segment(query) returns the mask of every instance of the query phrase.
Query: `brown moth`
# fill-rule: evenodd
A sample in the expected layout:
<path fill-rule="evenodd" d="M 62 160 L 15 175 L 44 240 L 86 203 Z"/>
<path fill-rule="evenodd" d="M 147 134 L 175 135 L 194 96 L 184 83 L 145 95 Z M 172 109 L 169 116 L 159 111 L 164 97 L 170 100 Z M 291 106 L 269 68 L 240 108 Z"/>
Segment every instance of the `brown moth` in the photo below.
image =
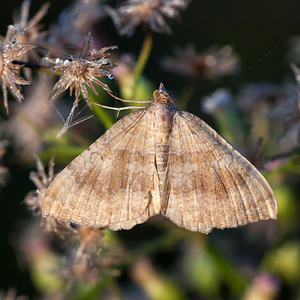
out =
<path fill-rule="evenodd" d="M 61 220 L 91 227 L 108 227 L 113 230 L 129 229 L 138 224 L 146 221 L 149 217 L 160 213 L 169 218 L 176 224 L 192 231 L 209 232 L 214 228 L 235 227 L 260 220 L 275 219 L 277 215 L 277 205 L 274 193 L 265 179 L 254 166 L 235 150 L 207 124 L 193 114 L 176 109 L 174 102 L 161 84 L 157 93 L 149 106 L 145 110 L 131 113 L 120 120 L 57 175 L 45 194 L 42 209 L 44 217 L 52 216 Z"/>

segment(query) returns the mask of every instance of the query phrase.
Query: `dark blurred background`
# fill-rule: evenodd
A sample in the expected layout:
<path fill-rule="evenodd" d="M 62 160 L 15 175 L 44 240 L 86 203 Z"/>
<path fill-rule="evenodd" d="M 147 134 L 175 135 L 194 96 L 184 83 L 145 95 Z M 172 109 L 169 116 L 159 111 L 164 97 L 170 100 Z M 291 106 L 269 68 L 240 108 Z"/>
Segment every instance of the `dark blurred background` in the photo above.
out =
<path fill-rule="evenodd" d="M 242 67 L 236 75 L 222 80 L 222 86 L 238 89 L 243 84 L 262 82 L 269 82 L 278 84 L 294 77 L 289 65 L 291 61 L 288 55 L 290 48 L 290 40 L 293 36 L 300 35 L 300 2 L 296 0 L 245 0 L 241 1 L 233 0 L 194 0 L 181 15 L 181 22 L 173 22 L 173 35 L 155 34 L 154 41 L 154 47 L 144 73 L 147 78 L 156 86 L 161 82 L 176 95 L 189 86 L 189 79 L 168 73 L 161 69 L 160 62 L 163 57 L 171 55 L 174 47 L 178 46 L 182 48 L 189 43 L 193 43 L 197 51 L 201 52 L 213 45 L 232 45 L 240 58 Z M 15 236 L 20 232 L 31 216 L 23 202 L 25 195 L 35 188 L 28 178 L 32 165 L 12 165 L 10 169 L 10 177 L 8 183 L 2 190 L 0 196 L 0 234 L 1 238 L 0 249 L 0 290 L 6 291 L 11 287 L 16 287 L 18 294 L 24 294 L 33 297 L 38 294 L 32 282 L 28 269 L 20 263 L 13 245 Z M 267 250 L 270 245 L 267 239 L 269 226 L 267 221 L 260 224 L 250 225 L 245 238 L 245 228 L 220 231 L 214 231 L 210 234 L 209 238 L 217 251 L 217 255 L 212 249 L 209 253 L 215 257 L 220 257 L 221 264 L 232 264 L 232 268 L 228 266 L 229 273 L 225 277 L 230 275 L 232 271 L 242 261 L 244 274 L 251 273 L 259 265 Z M 101 23 L 106 34 L 107 41 L 111 44 L 117 44 L 121 53 L 129 52 L 138 55 L 143 41 L 143 31 L 139 28 L 132 38 L 119 37 L 111 20 L 109 19 Z M 184 251 L 185 244 L 181 244 L 168 251 L 164 250 L 154 255 L 154 262 L 169 274 L 177 271 L 176 266 L 170 267 L 175 261 L 175 265 L 183 263 L 184 258 L 178 258 Z M 162 231 L 157 225 L 153 227 L 146 225 L 139 226 L 128 232 L 120 232 L 121 238 L 129 243 L 138 244 L 155 236 L 160 236 Z M 7 26 L 12 22 L 13 11 L 19 8 L 21 1 L 9 0 L 0 0 L 0 34 L 5 35 Z M 200 99 L 212 92 L 219 83 L 207 83 L 202 81 L 197 85 L 193 100 L 189 104 L 189 111 L 200 115 Z M 46 28 L 57 19 L 60 12 L 73 1 L 50 1 L 51 5 L 48 13 L 42 21 Z M 188 299 L 239 299 L 239 290 L 233 297 L 227 286 L 224 282 L 217 288 L 221 291 L 218 297 L 213 296 L 201 297 L 195 291 L 188 295 Z M 295 290 L 293 285 L 283 284 L 283 291 L 279 294 L 278 299 L 285 293 L 291 297 L 285 299 L 299 299 L 300 292 Z M 292 235 L 293 241 L 299 242 L 299 229 L 286 232 L 286 240 Z M 33 1 L 29 15 L 33 15 L 45 1 Z M 188 239 L 199 239 L 200 245 L 202 240 L 200 233 L 188 233 Z M 128 278 L 123 273 L 119 282 L 126 286 Z M 210 276 L 210 271 L 200 276 Z M 179 278 L 185 274 L 176 274 Z M 294 184 L 293 191 L 297 191 Z M 234 239 L 235 245 L 231 244 Z M 300 262 L 297 257 L 296 262 Z M 298 257 L 299 253 L 294 254 Z"/>

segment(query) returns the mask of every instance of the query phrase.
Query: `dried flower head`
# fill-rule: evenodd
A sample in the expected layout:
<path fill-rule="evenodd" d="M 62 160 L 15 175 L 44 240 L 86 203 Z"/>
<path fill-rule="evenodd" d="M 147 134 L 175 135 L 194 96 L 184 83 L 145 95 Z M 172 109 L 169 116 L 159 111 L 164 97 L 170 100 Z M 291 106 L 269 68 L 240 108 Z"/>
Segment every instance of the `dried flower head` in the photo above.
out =
<path fill-rule="evenodd" d="M 18 44 L 16 41 L 16 34 L 15 30 L 13 26 L 9 26 L 7 33 L 5 37 L 0 36 L 0 80 L 3 96 L 4 105 L 7 113 L 9 112 L 8 106 L 7 91 L 7 87 L 11 93 L 18 102 L 22 102 L 24 98 L 20 91 L 19 85 L 27 85 L 31 82 L 25 80 L 19 76 L 19 69 L 23 66 L 12 63 L 13 61 L 23 56 L 30 50 L 34 48 L 35 46 L 31 44 Z"/>
<path fill-rule="evenodd" d="M 116 274 L 116 271 L 111 268 L 112 261 L 108 255 L 99 255 L 102 249 L 108 247 L 103 239 L 104 234 L 102 230 L 97 228 L 90 228 L 83 226 L 73 226 L 69 223 L 60 221 L 52 217 L 41 218 L 41 226 L 43 230 L 49 233 L 55 232 L 61 239 L 64 239 L 63 245 L 66 253 L 65 259 L 66 263 L 59 271 L 64 278 L 71 283 L 79 279 L 83 279 L 89 283 L 94 283 L 99 279 L 100 273 L 100 269 L 106 273 Z M 31 192 L 26 196 L 25 201 L 26 205 L 33 211 L 33 213 L 40 216 L 45 192 L 54 178 L 54 162 L 53 158 L 49 161 L 48 174 L 46 174 L 44 167 L 40 159 L 36 156 L 37 171 L 30 174 L 30 178 L 37 188 L 37 190 Z M 34 241 L 41 240 L 42 244 L 46 243 L 48 248 L 49 241 L 54 236 L 35 233 L 33 235 L 30 228 L 30 237 L 34 237 Z M 32 248 L 29 244 L 32 239 L 27 238 L 27 234 L 22 232 L 22 241 L 26 237 L 25 241 L 20 244 L 25 244 L 24 248 L 24 252 L 32 258 L 33 249 L 29 254 L 27 250 Z M 35 231 L 37 227 L 32 227 Z"/>
<path fill-rule="evenodd" d="M 263 154 L 269 156 L 276 155 L 283 151 L 287 151 L 291 146 L 290 141 L 282 140 L 285 126 L 279 125 L 274 127 L 275 114 L 276 116 L 275 108 L 280 107 L 279 113 L 282 120 L 287 118 L 288 113 L 288 109 L 285 105 L 283 109 L 283 104 L 292 102 L 295 107 L 297 105 L 294 98 L 292 89 L 282 86 L 266 83 L 260 83 L 258 84 L 253 84 L 245 86 L 239 93 L 236 98 L 235 102 L 238 108 L 243 114 L 243 118 L 247 123 L 251 125 L 251 134 L 256 137 L 263 139 Z M 279 123 L 278 119 L 275 124 Z"/>
<path fill-rule="evenodd" d="M 62 49 L 65 50 L 72 48 L 76 48 L 82 44 L 82 37 L 88 32 L 94 33 L 95 29 L 95 24 L 98 24 L 100 20 L 107 16 L 104 6 L 104 4 L 100 4 L 105 0 L 92 0 L 88 1 L 84 0 L 75 0 L 70 7 L 65 8 L 59 15 L 58 19 L 50 28 L 50 33 L 48 41 L 51 45 L 50 52 L 55 56 L 59 56 Z M 102 45 L 101 40 L 99 40 L 97 45 Z"/>
<path fill-rule="evenodd" d="M 296 127 L 300 130 L 300 91 L 295 89 L 295 90 L 290 89 L 290 97 L 288 97 L 285 101 L 274 106 L 270 111 L 270 116 L 280 124 L 279 128 L 284 130 L 286 132 Z"/>
<path fill-rule="evenodd" d="M 50 4 L 49 3 L 45 3 L 36 14 L 33 18 L 29 20 L 29 16 L 30 0 L 24 0 L 21 7 L 20 12 L 20 16 L 14 18 L 14 22 L 13 27 L 16 33 L 16 42 L 20 44 L 21 43 L 31 43 L 37 45 L 40 40 L 46 36 L 47 32 L 45 31 L 40 31 L 43 26 L 39 24 L 41 20 L 47 12 Z M 31 61 L 38 62 L 40 57 L 36 51 L 30 51 L 25 54 L 22 58 L 27 62 Z M 31 79 L 31 69 L 28 68 L 24 70 L 25 75 L 27 79 Z"/>
<path fill-rule="evenodd" d="M 155 32 L 166 33 L 171 33 L 172 31 L 168 23 L 173 19 L 180 19 L 179 10 L 182 10 L 186 8 L 190 0 L 151 0 L 153 1 L 145 0 L 128 0 L 124 2 L 116 9 L 108 8 L 108 12 L 112 18 L 117 29 L 120 35 L 124 35 L 131 36 L 138 25 L 143 24 L 149 29 Z"/>
<path fill-rule="evenodd" d="M 72 24 L 79 34 L 82 35 L 92 29 L 94 24 L 98 22 L 102 19 L 107 16 L 105 9 L 105 5 L 106 0 L 78 0 L 74 2 L 74 3 L 71 9 L 70 8 L 70 12 L 72 19 Z"/>
<path fill-rule="evenodd" d="M 238 115 L 235 105 L 234 97 L 228 89 L 221 88 L 216 90 L 210 95 L 202 99 L 202 103 L 201 107 L 205 112 L 214 116 L 217 120 L 221 121 L 220 127 L 225 127 L 229 131 L 232 138 L 232 142 L 235 148 L 239 152 L 244 156 L 254 165 L 259 168 L 262 168 L 264 162 L 262 158 L 262 144 L 263 140 L 261 138 L 254 136 L 246 131 L 245 126 L 243 126 L 241 121 L 241 126 L 236 126 L 235 119 Z"/>
<path fill-rule="evenodd" d="M 99 95 L 92 84 L 95 83 L 103 88 L 107 92 L 111 93 L 111 91 L 107 85 L 100 81 L 97 77 L 111 76 L 111 70 L 115 67 L 115 63 L 107 57 L 111 54 L 105 52 L 118 48 L 115 46 L 102 48 L 100 51 L 91 50 L 92 43 L 93 41 L 90 35 L 87 36 L 83 45 L 78 54 L 71 58 L 66 60 L 62 60 L 58 58 L 53 59 L 48 57 L 44 58 L 44 62 L 49 64 L 49 67 L 55 72 L 61 72 L 61 77 L 55 85 L 50 95 L 50 101 L 53 102 L 62 93 L 70 87 L 70 96 L 75 88 L 75 101 L 77 105 L 80 99 L 80 92 L 82 93 L 83 97 L 90 106 L 90 102 L 87 87 L 91 88 L 96 95 Z"/>
<path fill-rule="evenodd" d="M 224 46 L 221 48 L 214 46 L 202 53 L 197 53 L 192 45 L 187 45 L 184 50 L 179 49 L 175 50 L 175 57 L 165 58 L 162 63 L 164 68 L 169 71 L 174 72 L 179 74 L 197 78 L 202 77 L 209 79 L 213 79 L 221 77 L 227 75 L 231 75 L 237 72 L 239 68 L 239 60 L 238 56 L 234 53 L 232 47 L 228 45 Z"/>
<path fill-rule="evenodd" d="M 44 167 L 40 159 L 36 155 L 37 172 L 30 172 L 30 179 L 35 185 L 38 188 L 34 191 L 29 192 L 25 198 L 25 203 L 30 210 L 36 215 L 40 216 L 42 213 L 42 204 L 46 190 L 53 180 L 55 176 L 54 175 L 54 159 L 52 158 L 49 163 L 48 174 L 46 174 Z M 65 235 L 70 233 L 74 231 L 70 224 L 65 222 L 62 222 L 52 217 L 41 218 L 41 226 L 45 231 L 49 232 L 53 232 L 57 233 L 60 237 L 64 237 Z"/>
<path fill-rule="evenodd" d="M 251 115 L 253 113 L 263 113 L 266 115 L 272 107 L 276 106 L 277 104 L 285 102 L 289 97 L 287 91 L 283 88 L 279 86 L 267 83 L 260 83 L 256 84 L 252 84 L 244 86 L 240 92 L 237 97 L 237 106 L 243 111 L 247 113 L 247 115 Z"/>
<path fill-rule="evenodd" d="M 30 173 L 30 180 L 34 183 L 37 188 L 37 190 L 27 195 L 25 199 L 25 202 L 28 206 L 34 213 L 35 214 L 39 215 L 41 214 L 41 210 L 43 198 L 46 191 L 51 182 L 53 181 L 54 177 L 54 159 L 52 158 L 49 163 L 49 167 L 48 174 L 46 174 L 44 167 L 39 157 L 36 157 L 36 162 L 37 172 L 34 172 L 34 171 Z"/>
<path fill-rule="evenodd" d="M 212 94 L 203 98 L 201 106 L 205 113 L 213 114 L 221 110 L 223 111 L 224 109 L 225 108 L 231 105 L 232 105 L 232 96 L 229 90 L 222 88 L 218 88 L 220 89 L 215 90 Z"/>
<path fill-rule="evenodd" d="M 20 16 L 18 17 L 14 17 L 14 22 L 13 26 L 15 30 L 21 32 L 19 33 L 24 34 L 24 38 L 26 38 L 26 42 L 33 41 L 35 41 L 39 39 L 41 32 L 38 31 L 43 27 L 39 24 L 41 20 L 46 14 L 50 5 L 50 3 L 45 3 L 36 14 L 33 18 L 29 20 L 29 12 L 31 1 L 29 0 L 24 0 L 21 6 L 20 12 Z M 45 33 L 42 33 L 43 37 Z"/>
<path fill-rule="evenodd" d="M 102 248 L 106 247 L 105 243 L 103 239 L 104 234 L 102 230 L 98 228 L 89 228 L 85 226 L 79 226 L 71 237 L 71 239 L 75 240 L 75 244 L 68 248 L 72 250 L 69 256 L 67 256 L 68 262 L 63 275 L 68 279 L 73 281 L 77 279 L 82 278 L 88 283 L 93 284 L 99 279 L 100 270 L 110 266 L 105 266 L 104 256 L 100 255 Z"/>

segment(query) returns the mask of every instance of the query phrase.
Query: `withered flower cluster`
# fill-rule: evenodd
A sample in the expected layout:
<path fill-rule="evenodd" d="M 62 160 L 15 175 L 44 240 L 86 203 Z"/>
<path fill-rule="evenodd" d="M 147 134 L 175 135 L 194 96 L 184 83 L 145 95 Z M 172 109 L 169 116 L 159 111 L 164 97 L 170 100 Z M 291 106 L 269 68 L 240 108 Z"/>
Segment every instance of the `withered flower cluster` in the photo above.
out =
<path fill-rule="evenodd" d="M 99 268 L 109 268 L 103 260 L 100 254 L 101 247 L 106 247 L 103 237 L 104 235 L 101 229 L 97 228 L 90 228 L 83 226 L 71 226 L 71 224 L 67 222 L 63 222 L 52 217 L 42 217 L 40 224 L 45 233 L 54 233 L 62 239 L 65 240 L 71 250 L 68 256 L 68 260 L 62 271 L 62 276 L 71 281 L 81 278 L 90 283 L 95 283 L 99 275 Z M 30 210 L 36 215 L 41 217 L 42 211 L 42 205 L 45 193 L 55 176 L 54 171 L 54 159 L 52 158 L 49 163 L 47 174 L 43 165 L 39 157 L 36 157 L 36 163 L 37 171 L 32 171 L 30 174 L 30 178 L 37 188 L 35 191 L 29 192 L 25 199 L 25 203 Z"/>
<path fill-rule="evenodd" d="M 39 31 L 44 27 L 40 24 L 39 24 L 42 19 L 46 14 L 49 8 L 50 3 L 45 3 L 36 14 L 36 15 L 29 20 L 29 12 L 31 0 L 24 0 L 21 6 L 20 12 L 20 16 L 14 16 L 14 22 L 13 26 L 15 31 L 19 33 L 17 36 L 18 40 L 17 43 L 29 43 L 40 42 L 41 38 L 46 36 L 46 32 Z"/>
<path fill-rule="evenodd" d="M 45 3 L 35 16 L 29 21 L 29 11 L 30 1 L 27 0 L 23 2 L 19 19 L 15 17 L 15 23 L 9 26 L 5 37 L 0 36 L 0 78 L 4 104 L 7 113 L 9 112 L 7 94 L 7 87 L 13 96 L 19 103 L 23 101 L 24 97 L 21 92 L 20 85 L 27 85 L 31 82 L 23 79 L 20 75 L 20 69 L 23 64 L 16 64 L 15 60 L 23 59 L 28 62 L 32 59 L 38 62 L 38 53 L 29 50 L 31 50 L 36 47 L 38 40 L 45 36 L 45 33 L 40 32 L 41 27 L 39 23 L 48 10 L 49 4 Z M 26 79 L 31 79 L 31 71 L 27 69 L 25 72 Z"/>
<path fill-rule="evenodd" d="M 274 121 L 280 124 L 281 131 L 286 135 L 293 130 L 295 132 L 297 139 L 296 143 L 300 142 L 300 69 L 296 65 L 292 64 L 291 67 L 294 73 L 295 78 L 297 85 L 295 86 L 290 86 L 286 93 L 285 99 L 273 107 L 270 112 L 270 115 Z"/>
<path fill-rule="evenodd" d="M 115 46 L 102 48 L 100 51 L 92 50 L 91 49 L 93 42 L 92 36 L 88 35 L 85 39 L 83 46 L 77 54 L 69 59 L 64 60 L 57 58 L 51 58 L 45 57 L 43 60 L 45 64 L 55 72 L 60 72 L 60 78 L 54 86 L 50 96 L 50 101 L 53 102 L 61 93 L 70 88 L 70 96 L 74 88 L 75 90 L 75 101 L 78 105 L 80 98 L 80 92 L 82 93 L 83 97 L 90 106 L 89 96 L 88 94 L 87 85 L 97 96 L 98 94 L 93 85 L 93 82 L 102 87 L 106 91 L 111 93 L 110 88 L 96 77 L 111 76 L 111 70 L 116 66 L 112 60 L 107 57 L 111 54 L 106 52 L 118 48 Z"/>
<path fill-rule="evenodd" d="M 36 46 L 33 51 L 26 52 L 24 56 L 21 57 L 22 61 L 29 62 L 39 63 L 40 58 L 38 52 L 39 46 L 41 45 L 41 41 L 46 37 L 48 31 L 40 31 L 44 27 L 39 23 L 46 14 L 51 3 L 45 3 L 36 14 L 33 18 L 29 20 L 30 0 L 24 0 L 21 6 L 20 12 L 20 16 L 15 18 L 13 26 L 16 33 L 16 43 L 21 44 L 31 44 Z M 29 80 L 31 80 L 31 68 L 24 68 L 25 77 Z"/>
<path fill-rule="evenodd" d="M 46 64 L 40 66 L 40 71 L 47 67 L 54 73 L 60 76 L 49 97 L 51 103 L 70 87 L 70 95 L 75 89 L 75 104 L 79 103 L 81 94 L 90 106 L 91 104 L 88 93 L 88 87 L 97 95 L 94 84 L 99 85 L 110 94 L 110 88 L 98 78 L 111 75 L 111 71 L 116 65 L 109 57 L 109 52 L 117 47 L 105 47 L 99 50 L 92 49 L 93 39 L 90 35 L 86 38 L 81 49 L 75 55 L 71 55 L 66 59 L 59 57 L 53 58 L 50 50 L 48 55 L 41 60 L 38 51 L 29 51 L 42 44 L 51 46 L 51 42 L 56 41 L 55 36 L 47 36 L 52 32 L 46 31 L 41 31 L 42 27 L 40 21 L 48 11 L 49 3 L 44 4 L 32 19 L 29 19 L 30 0 L 25 0 L 20 10 L 20 16 L 14 18 L 14 24 L 9 27 L 6 36 L 2 38 L 0 49 L 0 77 L 4 103 L 7 113 L 8 109 L 7 87 L 18 102 L 22 102 L 24 98 L 20 89 L 20 85 L 27 85 L 31 83 L 20 76 L 20 69 L 25 66 L 24 74 L 27 79 L 31 80 L 30 61 L 37 64 L 41 62 Z M 172 19 L 179 19 L 179 12 L 187 7 L 189 0 L 157 0 L 153 1 L 137 0 L 127 0 L 116 8 L 106 6 L 106 11 L 103 4 L 98 1 L 77 1 L 72 10 L 72 14 L 65 19 L 71 23 L 78 35 L 81 26 L 77 23 L 83 24 L 92 11 L 102 18 L 104 13 L 100 14 L 100 10 L 107 13 L 111 16 L 121 35 L 131 35 L 134 31 L 136 26 L 143 24 L 153 32 L 171 33 L 171 29 L 169 24 Z M 62 37 L 58 30 L 52 31 L 56 35 Z M 83 16 L 79 17 L 81 10 L 85 12 Z M 69 24 L 64 24 L 63 28 L 67 28 Z"/>
<path fill-rule="evenodd" d="M 108 12 L 111 16 L 120 35 L 125 35 L 130 36 L 134 33 L 135 29 L 138 25 L 142 25 L 154 32 L 163 33 L 171 33 L 172 31 L 168 23 L 172 20 L 179 19 L 180 16 L 179 11 L 185 9 L 190 1 L 188 0 L 151 0 L 153 1 L 145 0 L 128 0 L 121 3 L 116 9 L 108 8 Z"/>
<path fill-rule="evenodd" d="M 220 48 L 215 46 L 208 49 L 202 53 L 197 53 L 193 45 L 188 45 L 183 49 L 176 49 L 173 57 L 168 57 L 163 59 L 162 64 L 167 71 L 174 72 L 179 74 L 188 76 L 194 78 L 200 78 L 215 79 L 223 76 L 235 74 L 239 69 L 239 58 L 234 52 L 232 47 L 228 45 L 224 46 Z"/>
<path fill-rule="evenodd" d="M 70 94 L 72 94 L 72 90 L 75 89 L 76 104 L 78 104 L 81 92 L 88 103 L 90 105 L 88 94 L 87 86 L 97 94 L 96 90 L 92 83 L 99 85 L 108 92 L 111 92 L 108 86 L 97 78 L 111 75 L 111 69 L 116 66 L 114 62 L 108 58 L 108 51 L 117 47 L 105 47 L 99 50 L 92 49 L 93 39 L 90 35 L 86 38 L 81 49 L 76 54 L 68 59 L 54 58 L 46 57 L 41 60 L 37 51 L 29 51 L 40 45 L 42 40 L 45 39 L 48 33 L 47 31 L 40 31 L 42 27 L 39 23 L 46 13 L 50 3 L 45 3 L 33 18 L 29 21 L 29 13 L 30 1 L 27 0 L 23 2 L 20 12 L 20 16 L 15 18 L 14 24 L 9 26 L 5 37 L 1 37 L 0 46 L 0 78 L 5 108 L 8 114 L 8 104 L 7 87 L 18 102 L 22 102 L 25 98 L 21 92 L 20 85 L 27 85 L 31 83 L 20 76 L 20 70 L 23 66 L 30 67 L 31 61 L 38 65 L 41 61 L 48 64 L 40 67 L 41 70 L 46 67 L 51 68 L 52 72 L 62 76 L 56 84 L 50 96 L 50 101 L 54 101 L 61 93 L 70 87 Z M 31 81 L 31 68 L 25 68 L 24 72 L 27 79 Z"/>
<path fill-rule="evenodd" d="M 98 228 L 89 228 L 85 226 L 80 226 L 75 229 L 72 236 L 69 239 L 70 248 L 71 250 L 68 256 L 68 260 L 66 265 L 63 271 L 63 276 L 69 281 L 74 281 L 79 279 L 83 279 L 89 284 L 95 284 L 101 275 L 101 271 L 105 270 L 106 274 L 107 272 L 111 273 L 116 271 L 111 270 L 111 266 L 107 265 L 108 261 L 107 256 L 102 253 L 103 248 L 106 248 L 107 246 L 103 240 L 104 234 L 102 230 Z"/>
<path fill-rule="evenodd" d="M 56 22 L 51 25 L 49 31 L 49 35 L 46 41 L 52 46 L 48 49 L 52 56 L 60 57 L 63 50 L 68 52 L 72 49 L 77 49 L 78 45 L 82 45 L 82 37 L 91 32 L 92 37 L 98 33 L 95 24 L 99 24 L 99 22 L 107 16 L 105 8 L 105 0 L 76 0 L 70 5 L 72 6 L 66 8 L 61 11 Z M 96 43 L 98 48 L 102 47 L 103 41 L 99 38 Z"/>
<path fill-rule="evenodd" d="M 45 193 L 46 193 L 47 189 L 53 180 L 54 178 L 54 158 L 50 159 L 48 170 L 48 175 L 45 171 L 45 169 L 39 157 L 36 156 L 36 165 L 37 171 L 32 171 L 30 174 L 30 178 L 32 182 L 33 182 L 37 189 L 34 191 L 29 192 L 25 198 L 25 203 L 29 209 L 33 212 L 33 214 L 37 216 L 41 216 L 42 212 L 42 205 Z M 60 235 L 62 235 L 62 232 L 68 231 L 72 231 L 72 227 L 68 223 L 62 222 L 51 217 L 47 218 L 41 218 L 41 226 L 45 231 L 50 232 L 55 232 Z"/>
<path fill-rule="evenodd" d="M 24 97 L 21 92 L 19 85 L 27 85 L 31 83 L 22 78 L 19 74 L 20 69 L 22 65 L 15 64 L 12 62 L 23 56 L 30 50 L 36 46 L 29 44 L 19 44 L 16 42 L 17 34 L 13 26 L 9 26 L 7 33 L 5 37 L 0 36 L 0 80 L 3 97 L 4 104 L 7 114 L 9 111 L 8 104 L 7 87 L 13 96 L 19 103 L 23 101 Z"/>

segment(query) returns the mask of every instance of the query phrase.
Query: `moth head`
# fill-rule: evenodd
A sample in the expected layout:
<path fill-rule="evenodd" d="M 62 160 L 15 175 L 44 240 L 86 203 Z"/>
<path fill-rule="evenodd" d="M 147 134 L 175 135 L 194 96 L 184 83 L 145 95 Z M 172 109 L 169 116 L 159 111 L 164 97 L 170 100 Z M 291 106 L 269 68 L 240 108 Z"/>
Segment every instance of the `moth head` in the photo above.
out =
<path fill-rule="evenodd" d="M 164 87 L 163 83 L 160 83 L 159 89 L 154 91 L 153 94 L 153 101 L 157 103 L 166 104 L 174 106 L 175 104 L 173 100 L 167 92 Z"/>

